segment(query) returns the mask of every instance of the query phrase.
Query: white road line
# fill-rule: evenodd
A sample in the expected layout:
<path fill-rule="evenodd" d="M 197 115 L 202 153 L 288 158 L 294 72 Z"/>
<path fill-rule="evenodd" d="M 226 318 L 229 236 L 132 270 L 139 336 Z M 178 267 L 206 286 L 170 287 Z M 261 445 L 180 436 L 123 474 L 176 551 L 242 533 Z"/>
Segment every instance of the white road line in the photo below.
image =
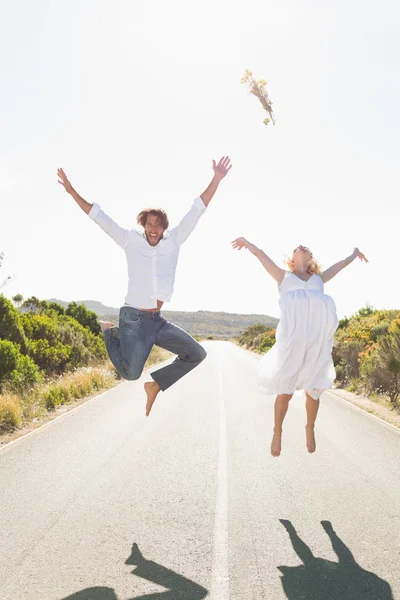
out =
<path fill-rule="evenodd" d="M 220 372 L 219 382 L 220 392 L 220 400 L 219 404 L 220 412 L 219 445 L 219 450 L 217 474 L 217 484 L 213 552 L 213 558 L 210 597 L 213 600 L 229 600 L 229 568 L 228 545 L 228 481 L 227 458 L 226 414 L 223 391 L 222 372 Z"/>

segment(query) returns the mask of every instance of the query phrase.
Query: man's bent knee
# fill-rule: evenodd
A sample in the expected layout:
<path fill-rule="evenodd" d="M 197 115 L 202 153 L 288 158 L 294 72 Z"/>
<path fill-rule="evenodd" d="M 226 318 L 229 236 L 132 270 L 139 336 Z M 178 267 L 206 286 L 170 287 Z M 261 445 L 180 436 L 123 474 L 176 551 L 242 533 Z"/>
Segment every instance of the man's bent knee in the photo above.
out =
<path fill-rule="evenodd" d="M 201 362 L 207 357 L 207 353 L 203 346 L 200 346 L 201 351 L 200 352 L 200 362 Z"/>
<path fill-rule="evenodd" d="M 141 368 L 134 365 L 124 364 L 123 363 L 126 361 L 123 361 L 122 364 L 123 369 L 124 373 L 122 373 L 123 378 L 127 380 L 132 381 L 139 379 L 142 375 L 143 367 Z"/>
<path fill-rule="evenodd" d="M 125 377 L 123 377 L 127 380 L 132 381 L 137 380 L 141 377 L 141 373 L 139 373 L 136 371 L 127 371 Z"/>
<path fill-rule="evenodd" d="M 193 362 L 197 362 L 199 364 L 206 358 L 207 354 L 206 349 L 205 351 L 204 347 L 199 344 L 198 345 L 196 349 L 196 352 L 194 352 L 192 358 Z"/>

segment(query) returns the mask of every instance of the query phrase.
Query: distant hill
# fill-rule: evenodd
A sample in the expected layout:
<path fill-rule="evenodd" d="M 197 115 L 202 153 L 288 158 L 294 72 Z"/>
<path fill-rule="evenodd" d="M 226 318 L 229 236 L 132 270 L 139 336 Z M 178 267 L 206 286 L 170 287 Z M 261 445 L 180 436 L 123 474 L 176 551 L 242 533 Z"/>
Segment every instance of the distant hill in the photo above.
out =
<path fill-rule="evenodd" d="M 165 318 L 187 331 L 192 335 L 204 337 L 211 335 L 215 338 L 230 338 L 238 336 L 244 332 L 251 325 L 261 323 L 275 329 L 278 323 L 278 319 L 272 316 L 257 314 L 243 314 L 220 312 L 204 311 L 188 312 L 163 310 L 162 313 Z M 118 323 L 119 309 L 112 307 L 105 306 L 101 302 L 90 300 L 76 301 L 79 304 L 85 304 L 86 307 L 94 312 L 102 319 Z M 52 298 L 51 301 L 55 301 L 65 307 L 68 305 L 68 302 Z"/>

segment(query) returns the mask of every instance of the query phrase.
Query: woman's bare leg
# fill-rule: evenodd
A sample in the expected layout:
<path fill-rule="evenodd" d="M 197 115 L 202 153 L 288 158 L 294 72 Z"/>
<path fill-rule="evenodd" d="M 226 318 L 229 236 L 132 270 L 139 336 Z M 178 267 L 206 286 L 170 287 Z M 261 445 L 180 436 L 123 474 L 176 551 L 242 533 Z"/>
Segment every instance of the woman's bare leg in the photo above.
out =
<path fill-rule="evenodd" d="M 288 409 L 290 399 L 292 398 L 292 394 L 279 394 L 276 398 L 274 408 L 274 433 L 271 444 L 271 452 L 272 456 L 276 457 L 280 455 L 281 451 L 281 446 L 282 428 L 284 419 Z"/>
<path fill-rule="evenodd" d="M 307 416 L 306 433 L 306 443 L 308 451 L 311 453 L 315 452 L 316 448 L 316 444 L 314 432 L 314 427 L 318 412 L 319 408 L 320 401 L 313 398 L 306 392 L 306 412 Z"/>

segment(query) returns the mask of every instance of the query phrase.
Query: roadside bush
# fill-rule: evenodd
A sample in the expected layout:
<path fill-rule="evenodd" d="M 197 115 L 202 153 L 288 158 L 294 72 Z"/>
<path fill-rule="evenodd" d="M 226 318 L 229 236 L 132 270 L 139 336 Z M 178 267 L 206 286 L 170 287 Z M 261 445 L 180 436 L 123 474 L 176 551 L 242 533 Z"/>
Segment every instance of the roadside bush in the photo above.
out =
<path fill-rule="evenodd" d="M 12 342 L 7 340 L 0 340 L 0 390 L 4 383 L 10 375 L 17 367 L 20 354 L 18 346 Z"/>
<path fill-rule="evenodd" d="M 28 340 L 28 346 L 29 354 L 38 366 L 45 371 L 47 375 L 60 374 L 69 370 L 88 365 L 92 362 L 107 359 L 107 354 L 103 339 L 92 332 L 70 316 L 47 307 L 42 313 L 26 312 L 21 315 L 21 321 Z M 36 306 L 32 302 L 30 306 Z"/>
<path fill-rule="evenodd" d="M 339 381 L 346 383 L 353 379 L 358 378 L 360 374 L 359 354 L 365 349 L 365 345 L 363 342 L 355 340 L 351 340 L 349 341 L 345 341 L 334 346 L 332 355 L 336 369 L 336 376 Z"/>
<path fill-rule="evenodd" d="M 15 370 L 11 372 L 7 380 L 7 388 L 14 392 L 22 392 L 27 389 L 31 388 L 43 380 L 43 376 L 39 368 L 29 356 L 20 355 Z"/>
<path fill-rule="evenodd" d="M 65 371 L 68 363 L 71 352 L 71 348 L 64 345 L 58 341 L 51 345 L 48 339 L 39 339 L 30 343 L 30 354 L 35 363 L 49 375 L 54 374 L 59 374 Z"/>
<path fill-rule="evenodd" d="M 372 392 L 374 391 L 388 396 L 393 407 L 399 407 L 400 389 L 400 331 L 381 337 L 379 342 L 371 353 L 364 358 L 361 370 L 367 389 Z"/>
<path fill-rule="evenodd" d="M 382 321 L 384 322 L 380 322 L 376 325 L 371 328 L 371 340 L 375 342 L 379 339 L 378 338 L 387 334 L 390 326 L 390 322 L 386 321 Z"/>
<path fill-rule="evenodd" d="M 266 333 L 270 328 L 263 324 L 256 324 L 248 327 L 238 339 L 238 343 L 241 345 L 245 345 L 252 348 L 255 338 L 261 334 Z"/>
<path fill-rule="evenodd" d="M 81 304 L 78 305 L 76 302 L 71 302 L 68 306 L 65 312 L 68 316 L 70 316 L 80 323 L 83 326 L 87 328 L 95 335 L 99 335 L 101 332 L 100 326 L 98 322 L 98 318 L 95 312 L 88 310 L 85 305 Z"/>
<path fill-rule="evenodd" d="M 269 350 L 274 346 L 276 340 L 275 338 L 276 330 L 272 329 L 268 331 L 260 336 L 257 336 L 261 338 L 259 342 L 258 349 L 259 353 L 265 353 Z"/>
<path fill-rule="evenodd" d="M 25 354 L 27 350 L 26 339 L 22 325 L 21 326 L 20 316 L 17 310 L 13 305 L 11 301 L 6 298 L 2 295 L 0 295 L 0 339 L 7 340 L 19 345 L 21 351 Z"/>

